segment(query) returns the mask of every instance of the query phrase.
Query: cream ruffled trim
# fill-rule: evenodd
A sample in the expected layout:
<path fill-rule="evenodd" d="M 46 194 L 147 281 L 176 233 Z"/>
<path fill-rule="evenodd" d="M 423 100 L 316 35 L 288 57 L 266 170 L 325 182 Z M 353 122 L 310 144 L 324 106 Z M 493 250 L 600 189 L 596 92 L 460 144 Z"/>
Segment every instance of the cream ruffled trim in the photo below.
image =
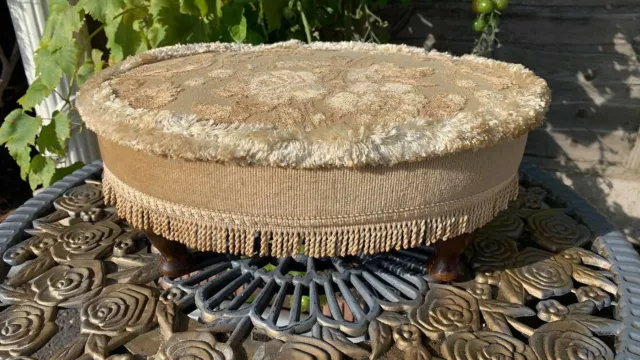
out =
<path fill-rule="evenodd" d="M 332 226 L 291 226 L 286 228 L 269 225 L 269 220 L 261 218 L 248 221 L 246 216 L 221 213 L 165 201 L 145 194 L 129 186 L 117 178 L 105 166 L 102 186 L 106 203 L 116 206 L 118 214 L 136 228 L 145 231 L 151 231 L 168 239 L 180 242 L 194 249 L 250 256 L 256 255 L 281 257 L 299 254 L 303 243 L 305 256 L 317 257 L 356 255 L 360 253 L 369 254 L 411 248 L 444 240 L 473 231 L 491 221 L 498 212 L 507 208 L 510 201 L 517 198 L 518 188 L 518 174 L 483 192 L 451 203 L 451 210 L 435 212 L 425 209 L 423 219 L 371 224 L 340 226 L 339 220 Z M 256 245 L 256 232 L 260 232 L 262 241 Z"/>
<path fill-rule="evenodd" d="M 156 49 L 130 58 L 119 65 L 101 72 L 88 81 L 78 95 L 78 110 L 89 128 L 104 137 L 119 144 L 156 155 L 193 160 L 206 160 L 222 162 L 304 168 L 380 165 L 387 165 L 448 155 L 467 150 L 476 150 L 493 146 L 499 142 L 520 137 L 541 124 L 550 102 L 550 91 L 545 81 L 522 66 L 469 55 L 459 58 L 433 51 L 427 54 L 423 49 L 401 45 L 380 45 L 356 42 L 303 44 L 295 40 L 278 44 L 257 46 L 221 43 L 182 45 Z M 335 137 L 335 129 L 282 129 L 272 125 L 235 123 L 231 124 L 210 124 L 206 126 L 193 115 L 172 113 L 166 110 L 135 109 L 118 99 L 108 80 L 138 66 L 167 59 L 209 52 L 250 52 L 285 48 L 297 48 L 407 54 L 481 64 L 485 67 L 495 68 L 516 79 L 522 86 L 506 99 L 514 110 L 507 111 L 496 106 L 486 106 L 472 112 L 461 112 L 449 119 L 435 123 L 426 119 L 416 118 L 400 124 L 382 124 L 374 126 L 349 125 L 340 129 L 341 136 Z M 144 127 L 139 124 L 171 124 L 171 128 Z"/>

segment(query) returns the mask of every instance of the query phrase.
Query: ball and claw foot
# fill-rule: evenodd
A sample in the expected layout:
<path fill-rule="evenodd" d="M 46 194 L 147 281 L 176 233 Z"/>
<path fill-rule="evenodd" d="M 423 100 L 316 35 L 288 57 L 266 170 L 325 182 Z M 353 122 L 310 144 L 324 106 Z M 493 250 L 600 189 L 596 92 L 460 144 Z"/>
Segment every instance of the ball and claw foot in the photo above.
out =
<path fill-rule="evenodd" d="M 459 267 L 460 258 L 467 246 L 471 243 L 473 236 L 472 232 L 471 234 L 465 234 L 449 239 L 443 241 L 439 241 L 434 244 L 435 252 L 435 256 L 431 257 L 427 264 L 430 276 L 439 281 L 446 282 L 456 281 L 461 274 Z"/>

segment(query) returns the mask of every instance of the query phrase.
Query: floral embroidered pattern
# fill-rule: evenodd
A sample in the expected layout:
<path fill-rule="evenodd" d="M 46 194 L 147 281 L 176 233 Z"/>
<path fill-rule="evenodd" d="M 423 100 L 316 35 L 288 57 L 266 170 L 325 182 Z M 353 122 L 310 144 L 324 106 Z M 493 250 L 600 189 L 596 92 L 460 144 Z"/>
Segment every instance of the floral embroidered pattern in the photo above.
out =
<path fill-rule="evenodd" d="M 454 116 L 469 105 L 470 88 L 482 95 L 482 81 L 487 89 L 486 77 L 478 77 L 478 81 L 460 78 L 446 86 L 440 86 L 434 77 L 439 71 L 423 62 L 396 63 L 389 58 L 382 62 L 368 54 L 327 56 L 311 60 L 305 51 L 286 56 L 275 53 L 238 55 L 234 54 L 216 61 L 204 54 L 182 59 L 174 59 L 141 66 L 112 81 L 121 99 L 134 108 L 163 109 L 170 104 L 195 114 L 200 121 L 210 121 L 214 123 L 258 123 L 294 127 L 302 125 L 306 128 L 345 123 L 364 125 L 379 123 L 399 123 L 418 118 L 433 121 Z M 448 69 L 440 73 L 445 75 L 454 70 Z M 182 100 L 191 104 L 185 109 Z M 236 70 L 241 62 L 247 63 Z M 447 66 L 445 60 L 439 66 Z"/>

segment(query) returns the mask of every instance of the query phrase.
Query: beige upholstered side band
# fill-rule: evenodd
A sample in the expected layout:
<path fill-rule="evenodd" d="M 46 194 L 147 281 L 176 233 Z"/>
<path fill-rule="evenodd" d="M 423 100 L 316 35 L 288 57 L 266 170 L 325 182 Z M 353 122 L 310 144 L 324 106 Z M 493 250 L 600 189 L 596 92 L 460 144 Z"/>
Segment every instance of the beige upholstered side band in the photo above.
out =
<path fill-rule="evenodd" d="M 117 205 L 119 214 L 136 227 L 149 230 L 199 249 L 250 255 L 257 251 L 264 255 L 284 256 L 297 253 L 304 241 L 306 254 L 314 257 L 376 252 L 412 247 L 472 231 L 488 222 L 517 195 L 517 168 L 522 155 L 526 136 L 475 152 L 467 151 L 446 157 L 388 167 L 339 168 L 308 170 L 253 166 L 240 166 L 166 158 L 147 154 L 100 139 L 100 145 L 105 164 L 104 187 L 107 201 Z M 260 249 L 254 248 L 254 232 L 260 232 L 263 239 Z"/>

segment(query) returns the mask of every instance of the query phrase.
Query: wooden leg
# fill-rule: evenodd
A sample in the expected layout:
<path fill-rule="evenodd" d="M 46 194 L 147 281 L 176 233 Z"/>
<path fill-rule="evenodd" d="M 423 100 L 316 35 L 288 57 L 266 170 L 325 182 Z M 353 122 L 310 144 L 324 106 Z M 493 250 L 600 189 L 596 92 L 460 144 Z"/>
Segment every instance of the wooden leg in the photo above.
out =
<path fill-rule="evenodd" d="M 162 275 L 170 277 L 177 277 L 193 272 L 195 263 L 192 258 L 192 256 L 185 245 L 175 241 L 171 241 L 164 238 L 151 232 L 146 233 L 152 244 L 160 253 L 162 255 L 159 262 L 159 270 Z"/>
<path fill-rule="evenodd" d="M 466 247 L 470 244 L 474 234 L 464 234 L 453 238 L 436 242 L 434 246 L 435 250 L 435 256 L 429 259 L 428 267 L 430 275 L 437 280 L 445 282 L 455 281 L 460 275 L 458 268 L 460 257 Z"/>

